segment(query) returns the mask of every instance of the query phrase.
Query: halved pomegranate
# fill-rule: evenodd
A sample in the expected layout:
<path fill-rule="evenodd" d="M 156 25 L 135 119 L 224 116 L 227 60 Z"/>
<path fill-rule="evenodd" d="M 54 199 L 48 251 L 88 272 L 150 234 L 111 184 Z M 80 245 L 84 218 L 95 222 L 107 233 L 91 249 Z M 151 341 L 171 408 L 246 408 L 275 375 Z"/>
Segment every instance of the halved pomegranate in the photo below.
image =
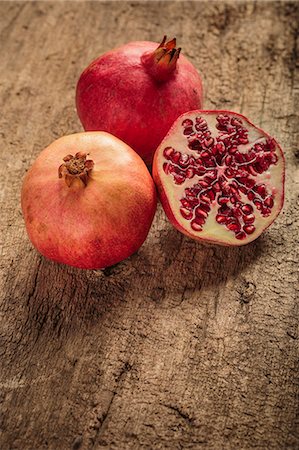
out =
<path fill-rule="evenodd" d="M 258 128 L 242 115 L 228 111 L 198 111 L 184 113 L 175 122 L 155 153 L 153 168 L 153 174 L 165 212 L 173 225 L 185 234 L 195 239 L 223 245 L 244 245 L 256 239 L 276 218 L 283 206 L 285 167 L 283 152 L 278 143 L 264 131 Z"/>

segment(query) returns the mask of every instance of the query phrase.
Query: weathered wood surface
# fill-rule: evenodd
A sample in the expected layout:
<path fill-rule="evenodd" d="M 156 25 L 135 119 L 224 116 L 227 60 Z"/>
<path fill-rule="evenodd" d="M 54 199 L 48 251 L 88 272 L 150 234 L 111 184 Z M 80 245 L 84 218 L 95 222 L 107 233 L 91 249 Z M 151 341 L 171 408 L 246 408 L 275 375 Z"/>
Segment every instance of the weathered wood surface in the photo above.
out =
<path fill-rule="evenodd" d="M 295 449 L 299 448 L 298 421 L 298 287 L 297 283 L 298 215 L 296 168 L 299 152 L 298 2 L 193 2 L 28 3 L 0 2 L 0 50 L 1 226 L 1 431 L 0 446 L 1 450 L 78 449 Z M 184 237 L 172 228 L 159 207 L 150 235 L 139 252 L 116 267 L 102 271 L 80 271 L 47 261 L 32 248 L 24 230 L 19 201 L 21 181 L 28 167 L 43 147 L 61 135 L 81 130 L 74 106 L 75 83 L 82 69 L 97 55 L 129 40 L 159 40 L 164 33 L 177 37 L 186 54 L 203 73 L 206 93 L 205 106 L 240 111 L 275 135 L 285 149 L 287 163 L 286 198 L 284 210 L 274 225 L 260 239 L 244 248 L 204 247 Z"/>

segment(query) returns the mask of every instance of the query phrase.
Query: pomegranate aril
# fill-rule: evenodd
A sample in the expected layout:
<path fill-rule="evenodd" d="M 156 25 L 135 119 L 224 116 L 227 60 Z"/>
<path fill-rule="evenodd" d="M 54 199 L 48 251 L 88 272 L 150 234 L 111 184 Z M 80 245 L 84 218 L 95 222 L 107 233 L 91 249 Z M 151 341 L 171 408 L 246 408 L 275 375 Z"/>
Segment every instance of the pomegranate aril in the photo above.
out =
<path fill-rule="evenodd" d="M 201 145 L 199 140 L 197 139 L 193 139 L 195 140 L 190 140 L 188 144 L 188 147 L 193 150 L 199 150 L 201 149 Z"/>
<path fill-rule="evenodd" d="M 255 220 L 255 216 L 252 214 L 248 215 L 243 216 L 243 219 L 244 223 L 249 224 L 253 223 Z"/>
<path fill-rule="evenodd" d="M 193 220 L 196 220 L 197 223 L 203 225 L 205 223 L 206 219 L 205 217 L 201 216 L 195 216 L 197 217 Z"/>
<path fill-rule="evenodd" d="M 200 193 L 199 196 L 202 201 L 205 202 L 209 203 L 210 202 L 210 198 L 207 194 L 206 192 L 204 193 Z"/>
<path fill-rule="evenodd" d="M 255 197 L 255 193 L 252 191 L 248 191 L 247 196 L 250 201 L 254 200 Z"/>
<path fill-rule="evenodd" d="M 174 177 L 175 183 L 180 185 L 180 184 L 184 183 L 185 179 L 185 176 L 183 175 L 178 174 L 174 174 Z"/>
<path fill-rule="evenodd" d="M 221 197 L 219 196 L 217 200 L 218 204 L 220 205 L 228 203 L 230 201 L 229 197 Z"/>
<path fill-rule="evenodd" d="M 201 158 L 206 159 L 210 159 L 211 156 L 209 152 L 207 151 L 205 151 L 200 154 Z"/>
<path fill-rule="evenodd" d="M 266 198 L 264 202 L 264 203 L 267 207 L 272 208 L 274 204 L 274 201 L 272 197 L 270 196 Z"/>
<path fill-rule="evenodd" d="M 207 191 L 207 194 L 209 198 L 211 201 L 215 200 L 216 195 L 215 194 L 213 190 L 211 189 Z"/>
<path fill-rule="evenodd" d="M 172 147 L 166 147 L 163 152 L 164 157 L 167 159 L 171 159 L 172 155 L 176 152 L 175 151 Z"/>
<path fill-rule="evenodd" d="M 261 210 L 262 208 L 262 202 L 260 200 L 256 199 L 254 199 L 253 202 L 258 210 Z"/>
<path fill-rule="evenodd" d="M 240 144 L 247 144 L 249 142 L 247 137 L 242 137 L 244 138 L 240 138 L 239 141 Z"/>
<path fill-rule="evenodd" d="M 221 190 L 220 184 L 217 182 L 216 181 L 213 185 L 213 190 L 216 192 L 220 192 Z"/>
<path fill-rule="evenodd" d="M 204 211 L 209 212 L 211 209 L 209 205 L 205 203 L 200 203 L 199 207 Z"/>
<path fill-rule="evenodd" d="M 189 209 L 191 210 L 192 208 L 190 201 L 188 201 L 188 200 L 184 198 L 180 200 L 181 202 L 181 204 L 184 208 Z"/>
<path fill-rule="evenodd" d="M 265 185 L 258 185 L 253 189 L 263 198 L 265 197 L 267 193 L 266 190 Z"/>
<path fill-rule="evenodd" d="M 227 223 L 227 228 L 232 231 L 237 232 L 239 232 L 241 228 L 240 224 L 238 223 L 234 223 L 236 222 L 228 224 Z"/>
<path fill-rule="evenodd" d="M 211 147 L 213 145 L 214 141 L 214 139 L 212 138 L 208 138 L 210 139 L 205 139 L 204 144 L 206 147 Z"/>
<path fill-rule="evenodd" d="M 193 121 L 190 119 L 186 119 L 182 122 L 182 126 L 184 127 L 193 126 Z"/>
<path fill-rule="evenodd" d="M 192 126 L 190 127 L 186 127 L 183 132 L 184 135 L 192 135 L 193 133 L 193 128 Z"/>
<path fill-rule="evenodd" d="M 243 226 L 243 230 L 248 234 L 251 234 L 255 231 L 255 227 L 252 225 L 247 225 Z"/>
<path fill-rule="evenodd" d="M 223 224 L 227 222 L 227 217 L 223 215 L 217 214 L 216 216 L 216 220 L 219 224 Z"/>
<path fill-rule="evenodd" d="M 189 167 L 186 171 L 186 178 L 190 179 L 193 178 L 196 172 L 195 173 L 195 168 L 191 167 Z"/>
<path fill-rule="evenodd" d="M 234 209 L 233 207 L 233 210 L 235 217 L 241 217 L 242 215 L 241 209 L 239 207 L 235 207 Z"/>
<path fill-rule="evenodd" d="M 230 213 L 231 209 L 225 204 L 223 204 L 219 209 L 219 213 L 222 215 L 226 215 Z"/>
<path fill-rule="evenodd" d="M 271 209 L 267 208 L 262 208 L 261 212 L 264 217 L 266 217 L 270 215 L 271 213 Z"/>
<path fill-rule="evenodd" d="M 224 160 L 226 165 L 228 166 L 232 163 L 233 159 L 233 156 L 231 155 L 227 155 Z"/>
<path fill-rule="evenodd" d="M 208 213 L 199 207 L 197 207 L 195 211 L 195 215 L 198 217 L 201 217 L 206 218 L 208 215 Z"/>
<path fill-rule="evenodd" d="M 189 156 L 186 154 L 182 154 L 180 157 L 179 162 L 178 160 L 178 165 L 182 168 L 186 168 L 189 164 Z"/>
<path fill-rule="evenodd" d="M 243 208 L 241 208 L 243 213 L 249 215 L 247 214 L 251 214 L 253 210 L 253 208 L 250 204 L 246 204 L 241 207 Z"/>
<path fill-rule="evenodd" d="M 198 232 L 201 231 L 202 231 L 202 223 L 201 225 L 198 221 L 198 219 L 194 219 L 191 223 L 191 226 L 193 230 Z"/>
<path fill-rule="evenodd" d="M 240 240 L 242 240 L 246 238 L 246 233 L 242 231 L 241 231 L 237 233 L 236 233 L 235 237 Z"/>
<path fill-rule="evenodd" d="M 193 212 L 185 208 L 181 208 L 180 211 L 181 214 L 184 219 L 189 220 L 193 217 Z"/>

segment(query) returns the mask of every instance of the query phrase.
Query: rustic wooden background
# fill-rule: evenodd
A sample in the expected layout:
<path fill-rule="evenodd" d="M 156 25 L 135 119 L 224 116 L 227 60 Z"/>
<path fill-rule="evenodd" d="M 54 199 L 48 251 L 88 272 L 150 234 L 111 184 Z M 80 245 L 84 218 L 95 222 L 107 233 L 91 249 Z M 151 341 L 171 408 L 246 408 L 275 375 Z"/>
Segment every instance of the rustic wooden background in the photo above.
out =
<path fill-rule="evenodd" d="M 298 171 L 299 143 L 298 2 L 129 2 L 0 2 L 0 45 L 1 233 L 1 429 L 0 450 L 129 449 L 299 449 L 298 306 L 297 261 L 298 255 Z M 205 247 L 183 236 L 171 227 L 159 206 L 150 235 L 138 253 L 114 267 L 101 271 L 81 271 L 47 261 L 34 250 L 25 233 L 20 207 L 20 187 L 25 172 L 42 148 L 59 136 L 81 130 L 74 106 L 75 85 L 79 74 L 88 63 L 102 52 L 131 40 L 159 40 L 166 32 L 169 37 L 176 36 L 184 52 L 204 75 L 206 108 L 227 108 L 243 113 L 277 138 L 285 149 L 287 168 L 285 208 L 275 223 L 259 240 L 243 248 Z"/>

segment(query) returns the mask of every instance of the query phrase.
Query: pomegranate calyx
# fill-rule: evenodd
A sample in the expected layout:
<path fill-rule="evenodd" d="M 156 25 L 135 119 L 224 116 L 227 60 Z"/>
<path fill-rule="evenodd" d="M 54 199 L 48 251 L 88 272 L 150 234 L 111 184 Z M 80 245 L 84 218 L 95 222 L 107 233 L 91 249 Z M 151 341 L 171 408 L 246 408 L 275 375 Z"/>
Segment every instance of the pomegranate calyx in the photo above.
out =
<path fill-rule="evenodd" d="M 81 152 L 77 152 L 74 156 L 70 154 L 63 158 L 64 163 L 59 166 L 58 173 L 59 178 L 63 178 L 69 188 L 76 179 L 81 180 L 85 187 L 87 184 L 90 173 L 94 166 L 94 161 L 86 159 L 88 154 Z"/>
<path fill-rule="evenodd" d="M 176 48 L 176 37 L 166 43 L 167 37 L 164 35 L 163 39 L 157 48 L 157 49 L 152 52 L 147 52 L 142 55 L 141 60 L 147 71 L 150 75 L 158 81 L 166 81 L 174 72 L 176 68 L 177 61 L 181 52 L 181 48 Z"/>

